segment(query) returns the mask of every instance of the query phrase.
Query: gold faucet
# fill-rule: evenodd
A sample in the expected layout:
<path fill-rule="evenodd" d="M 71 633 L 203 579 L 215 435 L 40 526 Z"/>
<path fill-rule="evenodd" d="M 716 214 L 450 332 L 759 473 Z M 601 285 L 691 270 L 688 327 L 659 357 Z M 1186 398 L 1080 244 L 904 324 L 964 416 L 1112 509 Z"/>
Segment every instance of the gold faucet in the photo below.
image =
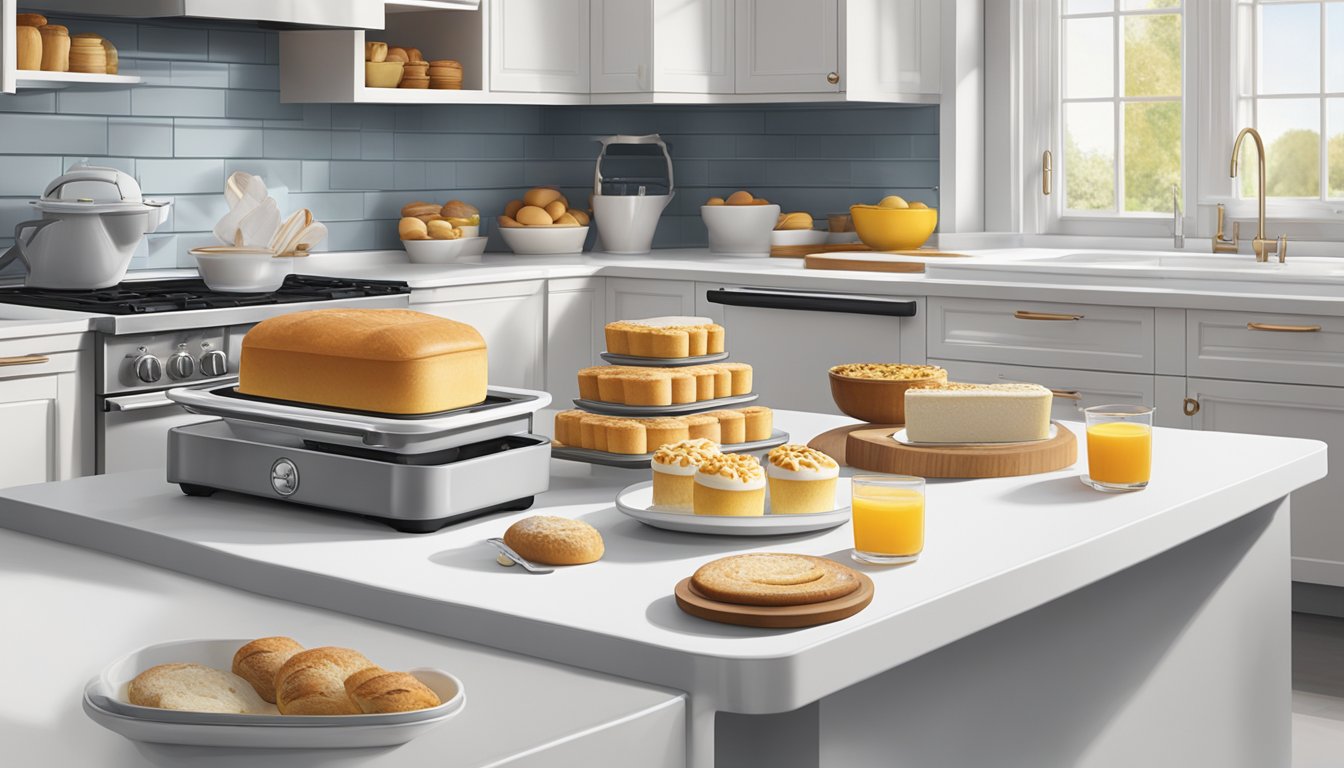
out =
<path fill-rule="evenodd" d="M 1258 210 L 1257 231 L 1252 241 L 1252 246 L 1257 262 L 1267 262 L 1269 254 L 1278 252 L 1280 264 L 1286 260 L 1287 240 L 1286 236 L 1281 236 L 1277 241 L 1266 238 L 1265 231 L 1266 192 L 1265 151 L 1263 141 L 1259 133 L 1253 128 L 1247 127 L 1240 132 L 1235 140 L 1230 163 L 1230 177 L 1237 178 L 1239 154 L 1243 140 L 1248 134 L 1254 141 L 1257 152 L 1257 166 L 1258 170 L 1257 185 Z M 1223 209 L 1220 204 L 1219 211 L 1218 233 L 1214 241 L 1214 251 L 1219 253 L 1222 239 L 1222 219 Z M 1235 251 L 1236 233 L 1235 225 L 1232 250 Z"/>

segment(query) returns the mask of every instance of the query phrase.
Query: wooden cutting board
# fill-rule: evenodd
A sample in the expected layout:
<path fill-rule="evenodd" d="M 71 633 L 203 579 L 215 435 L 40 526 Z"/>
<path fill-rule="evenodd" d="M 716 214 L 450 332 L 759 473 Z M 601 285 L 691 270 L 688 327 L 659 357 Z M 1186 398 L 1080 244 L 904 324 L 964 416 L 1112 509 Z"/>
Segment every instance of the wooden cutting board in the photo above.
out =
<path fill-rule="evenodd" d="M 845 437 L 845 462 L 848 466 L 869 471 L 932 478 L 983 478 L 1019 476 L 1061 470 L 1077 462 L 1077 441 L 1072 431 L 1056 422 L 1057 435 L 1053 438 L 1041 442 L 955 446 L 909 446 L 896 442 L 891 436 L 900 428 L 888 426 L 852 430 Z"/>
<path fill-rule="evenodd" d="M 849 253 L 817 253 L 804 256 L 805 269 L 863 271 L 893 273 L 924 273 L 926 262 L 908 257 L 931 258 L 966 258 L 963 254 L 930 250 L 912 251 Z"/>
<path fill-rule="evenodd" d="M 801 628 L 834 622 L 855 615 L 870 604 L 874 595 L 874 584 L 866 574 L 855 571 L 861 583 L 857 590 L 841 598 L 807 605 L 785 606 L 760 606 L 742 605 L 717 601 L 704 596 L 693 588 L 689 576 L 681 581 L 674 587 L 674 596 L 679 607 L 688 614 L 711 621 L 759 628 Z"/>
<path fill-rule="evenodd" d="M 801 258 L 821 252 L 828 253 L 853 252 L 872 252 L 872 248 L 860 242 L 847 243 L 812 245 L 776 245 L 771 247 L 770 255 L 774 257 L 793 258 Z"/>

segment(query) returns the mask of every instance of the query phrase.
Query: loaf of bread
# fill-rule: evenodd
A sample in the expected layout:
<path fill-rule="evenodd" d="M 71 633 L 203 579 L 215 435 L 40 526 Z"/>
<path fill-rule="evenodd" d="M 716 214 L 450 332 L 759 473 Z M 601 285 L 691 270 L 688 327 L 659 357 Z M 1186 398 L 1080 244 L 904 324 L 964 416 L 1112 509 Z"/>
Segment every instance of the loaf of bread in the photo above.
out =
<path fill-rule="evenodd" d="M 573 565 L 590 563 L 600 559 L 604 553 L 604 542 L 599 532 L 586 522 L 562 517 L 537 515 L 516 522 L 507 529 L 503 537 L 505 543 L 522 557 L 530 561 L 552 565 Z"/>
<path fill-rule="evenodd" d="M 276 703 L 282 715 L 332 715 L 357 714 L 361 711 L 346 693 L 345 682 L 351 675 L 375 665 L 360 653 L 349 649 L 336 647 L 320 647 L 297 653 L 282 665 L 275 677 Z"/>
<path fill-rule="evenodd" d="M 744 363 L 716 363 L 704 365 L 668 368 L 610 365 L 584 368 L 577 373 L 580 398 L 604 402 L 646 406 L 662 406 L 691 403 L 751 393 L 753 385 L 753 367 Z"/>
<path fill-rule="evenodd" d="M 709 318 L 689 316 L 668 316 L 608 323 L 605 327 L 607 351 L 612 354 L 668 359 L 718 354 L 725 350 L 725 332 L 722 326 L 713 323 Z"/>
<path fill-rule="evenodd" d="M 348 677 L 344 686 L 348 697 L 364 714 L 376 714 L 414 711 L 439 706 L 442 702 L 435 692 L 412 675 L 404 672 L 390 672 L 374 666 Z"/>
<path fill-rule="evenodd" d="M 557 412 L 554 423 L 554 440 L 561 445 L 626 455 L 652 453 L 661 446 L 693 439 L 707 439 L 717 444 L 735 444 L 769 439 L 773 433 L 773 412 L 767 407 L 754 406 L 744 409 L 715 411 L 702 414 L 648 418 L 633 418 L 606 416 L 579 410 Z"/>
<path fill-rule="evenodd" d="M 487 354 L 485 341 L 471 325 L 405 309 L 324 309 L 291 313 L 264 320 L 247 333 L 243 340 L 238 391 L 247 395 L 362 411 L 395 414 L 426 414 L 474 405 L 485 400 L 487 384 Z"/>
<path fill-rule="evenodd" d="M 265 710 L 265 704 L 244 679 L 230 673 L 197 664 L 181 663 L 170 663 L 156 666 L 142 672 L 131 681 L 128 687 L 128 699 L 133 705 L 175 710 L 239 714 L 258 713 Z"/>
<path fill-rule="evenodd" d="M 231 668 L 233 673 L 247 681 L 263 700 L 272 704 L 276 702 L 275 678 L 283 664 L 296 654 L 304 650 L 303 646 L 293 639 L 281 636 L 256 639 L 242 646 L 234 655 Z"/>

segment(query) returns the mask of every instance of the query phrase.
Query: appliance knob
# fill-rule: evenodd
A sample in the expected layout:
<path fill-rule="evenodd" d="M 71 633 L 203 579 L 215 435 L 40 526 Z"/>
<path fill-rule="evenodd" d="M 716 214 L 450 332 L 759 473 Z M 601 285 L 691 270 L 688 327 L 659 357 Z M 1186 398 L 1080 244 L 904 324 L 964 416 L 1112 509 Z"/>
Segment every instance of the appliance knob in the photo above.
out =
<path fill-rule="evenodd" d="M 160 380 L 163 374 L 163 366 L 159 359 L 152 354 L 145 353 L 136 358 L 134 362 L 134 370 L 138 379 L 146 383 L 154 383 Z"/>
<path fill-rule="evenodd" d="M 169 377 L 177 380 L 190 378 L 193 374 L 195 370 L 195 361 L 190 354 L 183 352 L 179 352 L 170 356 L 167 363 L 167 369 Z"/>
<path fill-rule="evenodd" d="M 200 360 L 201 369 L 203 374 L 208 377 L 215 377 L 222 376 L 228 373 L 228 363 L 227 354 L 221 350 L 212 350 L 204 354 Z"/>

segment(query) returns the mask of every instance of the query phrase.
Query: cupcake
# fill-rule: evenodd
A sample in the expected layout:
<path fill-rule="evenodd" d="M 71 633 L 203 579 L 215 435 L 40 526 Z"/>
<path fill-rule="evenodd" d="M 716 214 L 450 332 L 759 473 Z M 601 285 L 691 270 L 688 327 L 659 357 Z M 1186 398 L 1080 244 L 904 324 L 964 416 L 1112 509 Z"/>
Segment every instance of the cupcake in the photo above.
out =
<path fill-rule="evenodd" d="M 694 477 L 693 500 L 693 512 L 698 515 L 737 516 L 764 516 L 766 484 L 765 472 L 757 458 L 744 454 L 722 454 L 709 458 L 701 464 Z"/>
<path fill-rule="evenodd" d="M 835 492 L 839 469 L 837 462 L 828 455 L 803 445 L 787 444 L 771 450 L 767 456 L 766 470 L 773 514 L 803 514 L 829 511 L 836 508 Z"/>
<path fill-rule="evenodd" d="M 695 484 L 694 477 L 699 467 L 707 460 L 720 454 L 718 447 L 711 440 L 695 439 L 662 446 L 655 452 L 651 464 L 653 475 L 653 506 L 660 509 L 685 512 L 692 512 Z"/>

